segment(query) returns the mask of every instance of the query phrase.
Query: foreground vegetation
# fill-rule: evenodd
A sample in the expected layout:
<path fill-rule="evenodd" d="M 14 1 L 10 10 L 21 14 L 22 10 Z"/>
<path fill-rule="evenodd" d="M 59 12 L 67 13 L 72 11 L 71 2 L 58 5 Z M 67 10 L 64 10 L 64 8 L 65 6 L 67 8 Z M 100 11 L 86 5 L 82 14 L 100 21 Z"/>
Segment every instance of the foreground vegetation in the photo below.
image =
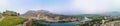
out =
<path fill-rule="evenodd" d="M 94 26 L 96 24 L 101 24 L 102 22 L 101 21 L 105 19 L 101 16 L 94 16 L 92 17 L 87 17 L 93 20 L 89 21 L 88 21 L 82 24 L 78 24 L 75 26 Z"/>
<path fill-rule="evenodd" d="M 115 16 L 113 17 L 108 17 L 98 16 L 95 16 L 91 17 L 87 17 L 93 20 L 92 21 L 88 21 L 82 24 L 78 24 L 74 26 L 101 26 L 103 24 L 108 23 L 114 21 L 120 21 L 120 17 Z M 116 17 L 116 18 L 115 19 L 115 17 Z"/>
<path fill-rule="evenodd" d="M 0 21 L 0 26 L 14 26 L 19 24 L 23 24 L 21 23 L 25 22 L 26 19 L 22 18 L 18 16 L 4 16 L 5 18 L 4 19 Z"/>
<path fill-rule="evenodd" d="M 15 26 L 21 24 L 27 20 L 21 17 L 17 15 L 19 15 L 19 14 L 13 11 L 7 11 L 0 14 L 4 17 L 1 18 L 3 18 L 0 22 L 0 26 Z"/>
<path fill-rule="evenodd" d="M 28 20 L 26 18 L 20 17 L 20 14 L 16 12 L 13 11 L 5 11 L 6 12 L 0 13 L 0 15 L 2 18 L 0 18 L 0 19 L 2 19 L 2 20 L 0 20 L 0 26 L 18 26 L 19 25 L 22 26 L 22 25 L 19 24 L 22 24 Z M 32 23 L 34 24 L 34 26 L 51 26 L 47 24 L 42 24 L 43 23 L 35 20 L 33 20 L 33 22 Z M 3 19 L 2 18 L 3 18 Z"/>

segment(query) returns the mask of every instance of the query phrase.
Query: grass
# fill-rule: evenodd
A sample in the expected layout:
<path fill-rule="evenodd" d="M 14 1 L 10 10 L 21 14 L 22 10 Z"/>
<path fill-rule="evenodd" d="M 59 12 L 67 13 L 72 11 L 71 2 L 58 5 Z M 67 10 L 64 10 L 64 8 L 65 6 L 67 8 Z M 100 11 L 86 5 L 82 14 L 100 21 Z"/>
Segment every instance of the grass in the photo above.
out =
<path fill-rule="evenodd" d="M 4 19 L 0 21 L 0 26 L 14 26 L 20 24 L 21 24 L 27 20 L 18 16 L 4 16 L 5 18 Z"/>

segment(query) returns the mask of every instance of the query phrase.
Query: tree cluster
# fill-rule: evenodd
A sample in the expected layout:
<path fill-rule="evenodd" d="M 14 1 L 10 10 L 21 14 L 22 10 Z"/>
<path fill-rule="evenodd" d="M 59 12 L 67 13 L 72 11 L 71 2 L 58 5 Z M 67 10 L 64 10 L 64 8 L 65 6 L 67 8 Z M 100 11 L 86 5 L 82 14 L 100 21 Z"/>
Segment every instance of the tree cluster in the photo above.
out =
<path fill-rule="evenodd" d="M 2 15 L 6 15 L 13 16 L 19 16 L 20 14 L 16 12 L 12 11 L 6 11 L 2 13 Z"/>

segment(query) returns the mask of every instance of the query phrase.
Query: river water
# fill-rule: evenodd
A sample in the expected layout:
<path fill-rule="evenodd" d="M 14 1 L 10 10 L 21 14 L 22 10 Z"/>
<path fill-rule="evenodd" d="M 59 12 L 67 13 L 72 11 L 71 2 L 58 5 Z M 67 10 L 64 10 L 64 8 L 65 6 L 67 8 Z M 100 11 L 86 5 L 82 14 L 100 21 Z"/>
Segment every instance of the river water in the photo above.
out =
<path fill-rule="evenodd" d="M 81 22 L 76 21 L 75 22 L 63 23 L 60 22 L 48 23 L 49 24 L 52 26 L 75 26 L 75 24 L 79 24 Z"/>
<path fill-rule="evenodd" d="M 58 22 L 46 23 L 49 24 L 52 26 L 75 26 L 76 24 L 80 24 L 80 22 L 84 22 L 90 20 L 92 20 L 86 17 L 84 17 L 84 19 L 80 21 L 77 21 L 65 23 Z"/>

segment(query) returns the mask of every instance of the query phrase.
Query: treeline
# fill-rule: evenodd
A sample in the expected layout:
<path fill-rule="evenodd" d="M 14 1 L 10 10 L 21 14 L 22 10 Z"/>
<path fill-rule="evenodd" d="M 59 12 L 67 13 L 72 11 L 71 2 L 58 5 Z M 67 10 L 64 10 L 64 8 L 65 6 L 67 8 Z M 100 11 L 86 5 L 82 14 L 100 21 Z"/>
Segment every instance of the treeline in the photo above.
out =
<path fill-rule="evenodd" d="M 7 9 L 7 11 L 0 13 L 1 15 L 5 15 L 14 16 L 19 16 L 20 14 L 16 12 L 12 11 L 8 11 Z"/>

